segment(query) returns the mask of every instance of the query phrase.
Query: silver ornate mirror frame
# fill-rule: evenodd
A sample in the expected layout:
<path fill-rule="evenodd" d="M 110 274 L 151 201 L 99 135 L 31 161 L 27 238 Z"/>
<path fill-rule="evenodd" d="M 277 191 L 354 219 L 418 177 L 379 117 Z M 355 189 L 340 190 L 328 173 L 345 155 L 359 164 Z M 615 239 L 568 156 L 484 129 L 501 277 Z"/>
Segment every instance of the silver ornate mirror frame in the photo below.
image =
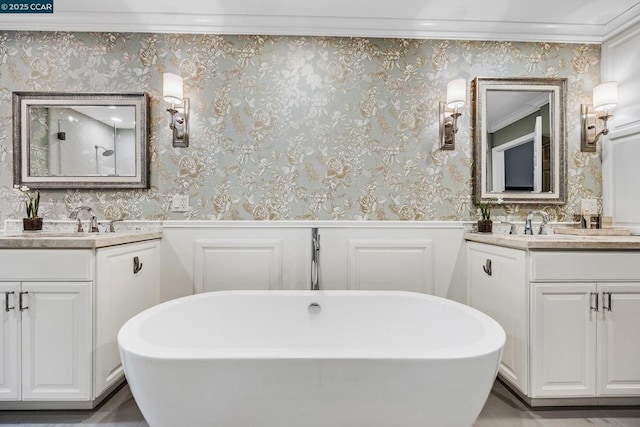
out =
<path fill-rule="evenodd" d="M 474 197 L 477 202 L 489 203 L 550 204 L 564 204 L 566 200 L 566 92 L 567 78 L 490 78 L 476 77 L 473 82 L 472 92 L 473 116 L 474 159 L 475 163 L 474 174 Z M 532 191 L 508 190 L 492 191 L 488 169 L 492 162 L 487 120 L 489 108 L 488 91 L 524 92 L 539 93 L 547 93 L 549 101 L 548 123 L 550 144 L 547 152 L 549 175 L 545 191 L 538 188 Z M 534 153 L 533 160 L 535 169 L 536 157 Z"/>
<path fill-rule="evenodd" d="M 75 94 L 55 92 L 13 92 L 13 148 L 14 184 L 27 186 L 35 188 L 64 189 L 70 188 L 97 189 L 149 188 L 148 127 L 149 100 L 146 93 L 97 93 Z M 102 119 L 96 119 L 83 114 L 92 109 L 96 110 L 119 109 L 131 112 L 127 146 L 131 147 L 127 159 L 131 165 L 126 173 L 119 173 L 116 164 L 116 124 L 112 123 L 113 140 L 111 146 L 105 147 L 91 134 L 79 128 L 73 136 L 82 139 L 81 143 L 86 147 L 85 154 L 87 162 L 94 162 L 93 152 L 95 147 L 95 163 L 96 173 L 53 173 L 49 167 L 45 167 L 45 172 L 32 172 L 32 156 L 41 155 L 45 164 L 52 161 L 48 155 L 39 154 L 31 133 L 32 120 L 37 121 L 38 117 L 32 117 L 32 113 L 56 111 L 73 111 L 86 120 L 91 120 L 96 124 L 111 129 Z M 42 125 L 40 139 L 45 151 L 54 146 L 51 140 L 58 144 L 70 140 L 71 134 L 61 131 L 59 119 L 57 129 L 46 120 L 41 119 Z M 102 156 L 113 159 L 113 169 L 100 174 L 98 159 L 104 163 Z M 58 155 L 62 149 L 58 146 Z"/>

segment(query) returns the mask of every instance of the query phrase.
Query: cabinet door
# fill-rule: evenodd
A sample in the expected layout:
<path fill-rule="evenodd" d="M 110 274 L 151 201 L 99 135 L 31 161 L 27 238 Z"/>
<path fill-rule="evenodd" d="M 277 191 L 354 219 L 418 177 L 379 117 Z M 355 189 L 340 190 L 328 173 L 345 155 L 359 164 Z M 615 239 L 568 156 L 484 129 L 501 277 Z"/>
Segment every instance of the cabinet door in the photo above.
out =
<path fill-rule="evenodd" d="M 140 312 L 159 303 L 159 240 L 99 249 L 96 253 L 96 301 L 95 372 L 94 395 L 98 396 L 105 390 L 124 376 L 117 344 L 117 334 L 126 321 Z"/>
<path fill-rule="evenodd" d="M 499 371 L 502 376 L 526 394 L 527 388 L 527 353 L 528 333 L 527 310 L 528 285 L 526 281 L 525 256 L 524 251 L 488 245 L 469 243 L 467 247 L 467 300 L 468 304 L 490 316 L 502 326 L 506 334 L 506 340 Z"/>
<path fill-rule="evenodd" d="M 91 334 L 92 326 L 91 303 L 91 282 L 61 283 L 22 282 L 22 321 L 22 400 L 90 400 L 91 368 Z"/>
<path fill-rule="evenodd" d="M 19 372 L 20 366 L 19 360 L 20 356 L 20 340 L 19 321 L 20 313 L 16 307 L 16 303 L 18 299 L 19 284 L 10 282 L 0 282 L 0 317 L 1 321 L 0 334 L 0 400 L 18 400 L 20 396 Z"/>
<path fill-rule="evenodd" d="M 531 290 L 531 397 L 578 397 L 595 396 L 596 390 L 596 325 L 598 313 L 590 308 L 596 304 L 596 284 L 546 284 L 532 283 Z"/>
<path fill-rule="evenodd" d="M 598 395 L 640 396 L 640 283 L 613 283 L 604 285 L 598 285 L 603 301 L 602 313 L 598 317 L 598 354 L 599 358 L 598 371 Z"/>

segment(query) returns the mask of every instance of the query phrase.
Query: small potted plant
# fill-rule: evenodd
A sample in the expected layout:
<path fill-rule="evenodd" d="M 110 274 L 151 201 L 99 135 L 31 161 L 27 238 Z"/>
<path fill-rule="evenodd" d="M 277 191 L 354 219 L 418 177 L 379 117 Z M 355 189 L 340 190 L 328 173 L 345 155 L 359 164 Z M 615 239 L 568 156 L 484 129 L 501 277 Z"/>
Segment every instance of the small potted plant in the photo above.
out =
<path fill-rule="evenodd" d="M 478 202 L 478 206 L 481 214 L 482 219 L 478 220 L 477 224 L 478 232 L 485 232 L 487 233 L 492 232 L 492 222 L 490 218 L 491 210 L 491 204 L 487 203 Z"/>
<path fill-rule="evenodd" d="M 40 192 L 37 190 L 32 190 L 28 187 L 15 185 L 14 188 L 21 193 L 24 199 L 27 217 L 23 219 L 23 231 L 33 231 L 42 230 L 42 226 L 43 220 L 38 215 L 40 200 Z"/>

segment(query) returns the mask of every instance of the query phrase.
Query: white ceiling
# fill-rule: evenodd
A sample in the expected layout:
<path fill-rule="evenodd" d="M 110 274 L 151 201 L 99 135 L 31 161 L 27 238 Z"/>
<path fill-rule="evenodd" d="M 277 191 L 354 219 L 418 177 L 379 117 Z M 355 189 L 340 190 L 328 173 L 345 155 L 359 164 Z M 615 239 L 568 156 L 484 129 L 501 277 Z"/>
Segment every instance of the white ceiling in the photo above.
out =
<path fill-rule="evenodd" d="M 240 34 L 396 37 L 531 41 L 581 42 L 599 43 L 612 37 L 640 20 L 640 0 L 634 0 L 423 0 L 149 0 L 112 0 L 108 1 L 66 0 L 54 0 L 54 14 L 0 14 L 0 30 L 157 32 Z"/>

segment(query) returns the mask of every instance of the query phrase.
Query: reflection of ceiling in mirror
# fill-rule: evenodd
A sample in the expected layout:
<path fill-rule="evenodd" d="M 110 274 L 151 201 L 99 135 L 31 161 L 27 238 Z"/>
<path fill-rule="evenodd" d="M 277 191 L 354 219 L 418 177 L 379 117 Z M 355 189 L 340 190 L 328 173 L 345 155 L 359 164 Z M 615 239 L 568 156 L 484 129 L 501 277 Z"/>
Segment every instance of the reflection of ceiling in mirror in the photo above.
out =
<path fill-rule="evenodd" d="M 493 133 L 531 114 L 550 102 L 552 93 L 547 91 L 518 91 L 496 90 L 487 90 L 486 99 L 487 111 L 486 111 L 487 133 Z"/>
<path fill-rule="evenodd" d="M 73 106 L 72 109 L 101 122 L 111 127 L 114 127 L 114 122 L 117 129 L 133 129 L 135 126 L 135 107 L 131 106 L 105 107 L 107 106 Z"/>

